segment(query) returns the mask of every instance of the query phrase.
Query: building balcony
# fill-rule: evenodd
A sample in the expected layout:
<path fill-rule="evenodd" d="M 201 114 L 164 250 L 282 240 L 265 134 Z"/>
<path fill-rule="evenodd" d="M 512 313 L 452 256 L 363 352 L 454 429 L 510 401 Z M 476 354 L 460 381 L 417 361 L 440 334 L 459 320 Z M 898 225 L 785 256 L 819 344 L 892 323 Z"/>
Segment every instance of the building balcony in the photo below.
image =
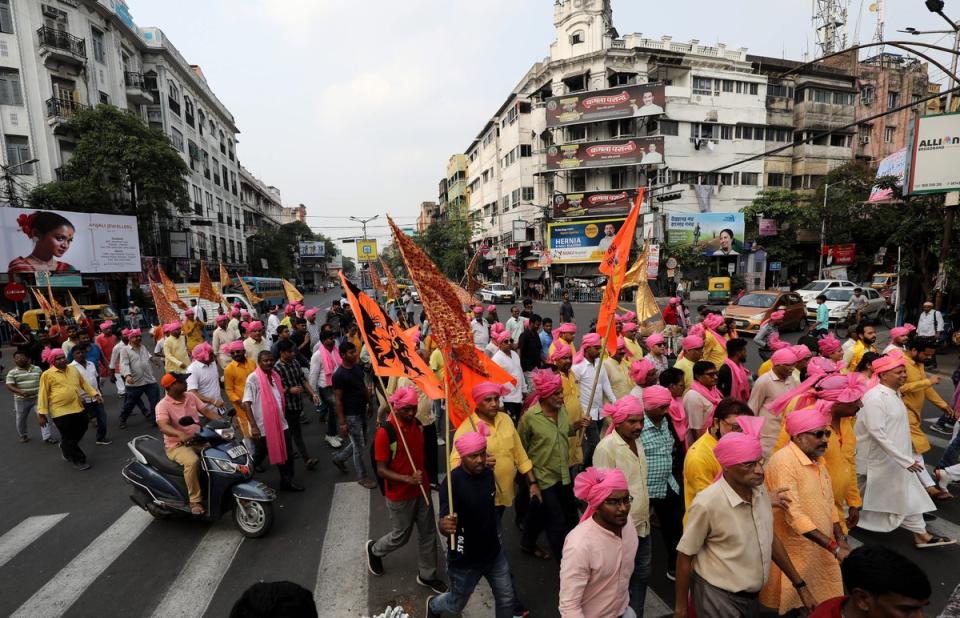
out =
<path fill-rule="evenodd" d="M 85 65 L 87 56 L 86 51 L 85 40 L 58 29 L 43 26 L 37 30 L 38 38 L 39 52 L 42 59 L 82 66 Z"/>
<path fill-rule="evenodd" d="M 138 72 L 124 72 L 124 78 L 127 98 L 133 103 L 146 105 L 155 103 L 153 96 L 149 91 L 146 86 L 143 74 Z"/>
<path fill-rule="evenodd" d="M 46 101 L 48 125 L 55 128 L 61 125 L 71 118 L 77 111 L 88 108 L 88 106 L 81 104 L 69 99 L 51 98 Z"/>

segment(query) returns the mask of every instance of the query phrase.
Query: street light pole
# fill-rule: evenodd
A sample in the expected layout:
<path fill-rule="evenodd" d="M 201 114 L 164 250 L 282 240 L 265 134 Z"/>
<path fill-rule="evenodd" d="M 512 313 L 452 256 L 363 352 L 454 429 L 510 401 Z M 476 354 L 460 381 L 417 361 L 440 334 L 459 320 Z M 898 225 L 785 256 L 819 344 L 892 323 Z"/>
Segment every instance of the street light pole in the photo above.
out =
<path fill-rule="evenodd" d="M 824 183 L 824 191 L 823 210 L 821 214 L 821 232 L 819 264 L 818 279 L 823 279 L 824 253 L 825 241 L 826 221 L 827 196 L 830 185 L 829 183 Z"/>
<path fill-rule="evenodd" d="M 380 215 L 376 215 L 366 218 L 360 218 L 352 216 L 349 217 L 350 220 L 360 223 L 363 230 L 363 239 L 367 241 L 367 234 L 366 227 L 368 223 L 378 218 Z M 361 274 L 361 286 L 363 283 L 362 275 L 363 271 L 359 264 L 360 260 L 359 249 L 357 252 L 357 267 Z M 372 278 L 374 274 L 368 271 L 368 275 L 371 279 L 371 287 L 372 285 Z M 368 259 L 368 269 L 373 267 Z"/>

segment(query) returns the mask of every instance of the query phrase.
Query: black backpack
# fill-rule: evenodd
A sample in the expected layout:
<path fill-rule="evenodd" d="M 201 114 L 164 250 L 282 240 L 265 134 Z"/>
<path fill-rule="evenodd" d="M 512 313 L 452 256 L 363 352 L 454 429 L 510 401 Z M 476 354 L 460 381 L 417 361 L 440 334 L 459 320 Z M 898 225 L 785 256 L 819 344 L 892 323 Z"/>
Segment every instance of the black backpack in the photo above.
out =
<path fill-rule="evenodd" d="M 388 437 L 390 449 L 390 460 L 386 463 L 393 460 L 397 453 L 398 444 L 396 427 L 387 419 L 380 422 L 379 427 L 385 430 Z M 373 475 L 376 481 L 381 494 L 385 495 L 385 479 L 379 475 L 377 468 L 377 461 L 375 455 L 375 447 L 376 439 L 375 436 L 370 445 L 370 459 L 373 471 Z M 417 426 L 422 426 L 419 420 L 414 418 Z M 421 472 L 427 472 L 423 469 Z"/>

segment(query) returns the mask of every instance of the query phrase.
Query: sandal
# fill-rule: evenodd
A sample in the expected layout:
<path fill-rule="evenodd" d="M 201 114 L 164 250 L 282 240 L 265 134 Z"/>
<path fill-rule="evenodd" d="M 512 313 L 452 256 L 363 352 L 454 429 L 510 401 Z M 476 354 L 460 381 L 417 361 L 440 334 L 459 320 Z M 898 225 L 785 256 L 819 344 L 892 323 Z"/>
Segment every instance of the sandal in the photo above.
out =
<path fill-rule="evenodd" d="M 931 535 L 931 538 L 924 542 L 915 544 L 916 549 L 922 549 L 940 546 L 955 544 L 957 540 L 935 535 Z"/>
<path fill-rule="evenodd" d="M 933 473 L 933 477 L 935 481 L 937 488 L 944 491 L 948 491 L 949 479 L 944 479 L 944 470 L 941 468 L 936 468 Z"/>
<path fill-rule="evenodd" d="M 319 459 L 315 458 L 310 458 L 306 460 L 306 468 L 309 470 L 314 470 L 319 463 Z"/>
<path fill-rule="evenodd" d="M 929 490 L 935 488 L 928 488 L 928 492 L 930 496 L 933 500 L 943 502 L 951 500 L 955 497 L 947 491 L 939 488 L 937 485 L 934 492 Z"/>
<path fill-rule="evenodd" d="M 197 503 L 191 503 L 190 508 L 191 514 L 199 516 L 205 514 L 205 509 L 201 504 Z"/>
<path fill-rule="evenodd" d="M 521 545 L 520 548 L 522 552 L 542 560 L 550 560 L 551 558 L 548 552 L 545 551 L 538 546 L 535 546 L 531 548 L 525 547 Z"/>

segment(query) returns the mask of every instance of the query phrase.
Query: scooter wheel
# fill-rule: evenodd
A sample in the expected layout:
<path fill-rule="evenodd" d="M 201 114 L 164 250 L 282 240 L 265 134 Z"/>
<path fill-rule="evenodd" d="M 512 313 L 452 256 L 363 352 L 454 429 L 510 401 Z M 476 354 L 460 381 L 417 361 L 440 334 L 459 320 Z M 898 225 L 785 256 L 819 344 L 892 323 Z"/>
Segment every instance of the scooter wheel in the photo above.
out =
<path fill-rule="evenodd" d="M 268 502 L 260 502 L 249 500 L 238 500 L 234 510 L 234 521 L 241 533 L 248 538 L 259 538 L 267 534 L 273 524 L 274 518 L 273 504 Z"/>

